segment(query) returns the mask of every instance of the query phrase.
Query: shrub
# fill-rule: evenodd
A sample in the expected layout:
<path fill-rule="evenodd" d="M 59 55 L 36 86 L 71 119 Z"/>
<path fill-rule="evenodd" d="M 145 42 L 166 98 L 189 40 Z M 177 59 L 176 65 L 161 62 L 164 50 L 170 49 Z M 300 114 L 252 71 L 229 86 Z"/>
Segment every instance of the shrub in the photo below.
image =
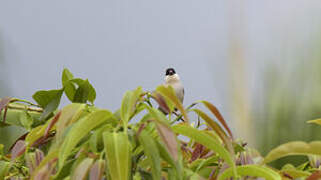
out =
<path fill-rule="evenodd" d="M 247 147 L 245 143 L 234 138 L 227 124 L 217 108 L 208 101 L 199 101 L 185 108 L 181 104 L 171 87 L 158 86 L 154 92 L 143 91 L 141 87 L 125 93 L 121 106 L 115 113 L 111 111 L 94 106 L 96 95 L 95 90 L 89 81 L 74 77 L 66 68 L 62 75 L 62 88 L 57 90 L 41 91 L 36 92 L 33 97 L 37 104 L 14 98 L 0 98 L 1 126 L 21 126 L 28 131 L 15 142 L 9 152 L 3 152 L 4 145 L 0 145 L 0 179 L 34 179 L 38 180 L 53 179 L 88 179 L 93 180 L 108 179 L 119 180 L 132 179 L 136 180 L 161 179 L 205 179 L 250 178 L 262 177 L 266 179 L 275 180 L 286 178 L 292 179 L 302 177 L 316 178 L 321 176 L 318 170 L 320 164 L 321 142 L 292 142 L 279 146 L 273 150 L 264 158 L 254 149 Z M 274 169 L 266 164 L 274 160 L 289 155 L 309 155 L 309 161 L 297 167 L 288 164 L 280 170 Z M 70 100 L 70 104 L 58 110 L 61 98 L 63 94 Z M 189 113 L 196 113 L 199 118 L 190 123 Z M 170 113 L 166 116 L 156 108 L 155 104 Z M 209 110 L 210 114 L 204 112 L 197 106 L 203 106 Z M 310 122 L 321 123 L 320 119 Z M 130 122 L 136 117 L 138 121 Z"/>

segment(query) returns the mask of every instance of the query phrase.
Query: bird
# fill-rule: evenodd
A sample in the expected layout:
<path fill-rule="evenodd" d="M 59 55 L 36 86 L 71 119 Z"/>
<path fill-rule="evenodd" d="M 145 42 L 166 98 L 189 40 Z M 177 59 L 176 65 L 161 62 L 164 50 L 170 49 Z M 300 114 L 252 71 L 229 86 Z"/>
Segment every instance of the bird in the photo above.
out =
<path fill-rule="evenodd" d="M 183 103 L 185 91 L 184 93 L 184 87 L 181 81 L 179 76 L 176 72 L 174 68 L 167 68 L 165 72 L 165 82 L 162 84 L 166 87 L 171 86 L 174 90 L 176 95 L 181 103 Z M 169 110 L 163 98 L 161 97 L 157 97 L 159 105 L 158 110 L 160 110 L 163 114 L 167 115 L 169 112 Z M 178 116 L 176 113 L 177 109 L 178 108 L 174 108 L 174 112 L 173 113 Z M 181 117 L 182 121 L 184 121 Z"/>
<path fill-rule="evenodd" d="M 165 80 L 164 85 L 165 87 L 172 86 L 177 96 L 181 103 L 183 103 L 185 91 L 184 93 L 184 87 L 181 81 L 179 76 L 176 72 L 174 68 L 167 68 L 165 74 Z"/>

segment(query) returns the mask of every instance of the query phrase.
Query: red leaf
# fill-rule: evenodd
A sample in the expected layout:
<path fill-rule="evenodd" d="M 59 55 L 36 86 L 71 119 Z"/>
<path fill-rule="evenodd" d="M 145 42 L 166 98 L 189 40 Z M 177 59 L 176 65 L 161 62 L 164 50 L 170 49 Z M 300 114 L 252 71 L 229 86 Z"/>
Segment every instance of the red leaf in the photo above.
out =
<path fill-rule="evenodd" d="M 140 125 L 138 130 L 136 134 L 136 138 L 137 140 L 139 136 L 142 131 L 146 126 L 146 124 L 144 123 Z"/>
<path fill-rule="evenodd" d="M 321 171 L 317 171 L 315 172 L 306 179 L 307 180 L 317 180 L 321 179 Z"/>
<path fill-rule="evenodd" d="M 53 173 L 54 175 L 55 171 L 55 163 L 56 163 L 58 159 L 56 158 L 54 159 L 49 162 L 43 167 L 39 170 L 35 176 L 34 180 L 49 180 Z"/>
<path fill-rule="evenodd" d="M 76 168 L 73 175 L 72 175 L 71 179 L 74 180 L 83 180 L 87 179 L 87 175 L 89 170 L 92 165 L 93 159 L 87 158 L 83 160 Z"/>
<path fill-rule="evenodd" d="M 61 111 L 59 111 L 55 116 L 53 119 L 54 120 L 51 120 L 46 129 L 44 135 L 44 137 L 48 137 L 50 131 L 53 126 L 55 125 L 59 118 L 61 114 Z"/>
<path fill-rule="evenodd" d="M 21 140 L 17 141 L 11 151 L 11 160 L 13 160 L 24 153 L 26 149 L 26 145 L 25 142 L 26 141 Z"/>
<path fill-rule="evenodd" d="M 44 157 L 44 153 L 40 150 L 38 149 L 34 152 L 36 152 L 36 166 L 38 166 L 40 164 Z"/>
<path fill-rule="evenodd" d="M 103 160 L 97 160 L 93 165 L 90 170 L 90 178 L 88 179 L 93 180 L 101 180 L 103 176 L 105 167 L 105 161 Z"/>
<path fill-rule="evenodd" d="M 201 101 L 216 117 L 224 127 L 227 131 L 232 139 L 233 139 L 233 135 L 231 131 L 223 117 L 217 108 L 212 104 L 206 101 Z"/>
<path fill-rule="evenodd" d="M 172 156 L 175 161 L 178 160 L 178 149 L 177 145 L 176 136 L 169 127 L 163 124 L 156 121 L 156 126 L 159 133 L 164 143 L 167 148 L 167 149 Z"/>
<path fill-rule="evenodd" d="M 192 153 L 192 156 L 190 162 L 192 162 L 198 158 L 199 158 L 203 151 L 204 151 L 205 147 L 202 145 L 198 143 L 196 143 L 196 147 L 194 149 Z"/>
<path fill-rule="evenodd" d="M 164 98 L 158 93 L 153 93 L 152 98 L 156 100 L 155 101 L 159 104 L 159 108 L 158 109 L 165 114 L 167 114 L 171 111 L 170 110 Z"/>
<path fill-rule="evenodd" d="M 26 136 L 30 133 L 28 132 L 24 134 L 17 139 L 9 149 L 9 151 L 11 151 L 16 143 L 20 140 L 23 140 L 24 141 L 26 137 Z"/>

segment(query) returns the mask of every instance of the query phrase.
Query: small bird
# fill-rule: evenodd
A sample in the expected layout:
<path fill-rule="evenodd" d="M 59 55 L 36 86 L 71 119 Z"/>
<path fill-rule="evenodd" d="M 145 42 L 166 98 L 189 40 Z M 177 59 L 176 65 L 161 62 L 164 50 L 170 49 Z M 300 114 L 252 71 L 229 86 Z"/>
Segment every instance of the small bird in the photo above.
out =
<path fill-rule="evenodd" d="M 176 94 L 176 95 L 181 102 L 182 103 L 183 103 L 184 97 L 184 88 L 179 76 L 175 71 L 174 68 L 168 68 L 167 70 L 166 68 L 165 81 L 164 86 L 172 86 Z"/>

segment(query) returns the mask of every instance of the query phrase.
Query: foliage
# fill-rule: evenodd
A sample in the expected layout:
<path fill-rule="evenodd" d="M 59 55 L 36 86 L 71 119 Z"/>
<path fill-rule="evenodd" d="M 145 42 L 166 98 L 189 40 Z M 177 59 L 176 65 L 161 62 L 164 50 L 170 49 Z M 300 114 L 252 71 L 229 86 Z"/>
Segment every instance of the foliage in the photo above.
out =
<path fill-rule="evenodd" d="M 258 77 L 259 81 L 253 94 L 250 116 L 253 126 L 252 130 L 255 135 L 256 146 L 262 154 L 266 154 L 275 146 L 291 141 L 316 141 L 320 139 L 321 133 L 319 126 L 311 125 L 303 125 L 305 120 L 320 118 L 321 108 L 321 98 L 320 94 L 321 88 L 321 75 L 320 70 L 321 64 L 320 43 L 318 37 L 315 41 L 311 42 L 311 53 L 307 53 L 304 59 L 298 52 L 288 63 L 285 59 L 280 63 L 268 63 L 261 69 L 262 75 Z M 271 165 L 276 168 L 280 168 L 288 162 L 298 165 L 308 159 L 304 157 L 286 157 L 274 161 Z M 258 129 L 259 126 L 261 133 L 255 133 Z M 296 50 L 300 53 L 300 48 Z"/>
<path fill-rule="evenodd" d="M 41 91 L 36 92 L 33 97 L 37 104 L 14 98 L 0 98 L 1 126 L 17 126 L 25 128 L 28 132 L 17 140 L 9 152 L 3 152 L 3 145 L 0 145 L 0 179 L 7 179 L 14 178 L 42 180 L 49 179 L 89 179 L 93 180 L 108 179 L 124 180 L 173 179 L 183 180 L 188 179 L 220 179 L 235 178 L 254 179 L 260 177 L 273 180 L 303 177 L 316 178 L 320 176 L 319 170 L 321 150 L 321 142 L 313 142 L 309 144 L 302 142 L 292 142 L 280 146 L 270 152 L 265 159 L 255 150 L 247 147 L 245 143 L 234 139 L 232 133 L 223 117 L 214 105 L 206 101 L 199 101 L 185 108 L 177 98 L 171 87 L 158 86 L 154 92 L 145 92 L 141 87 L 125 93 L 120 109 L 114 112 L 94 106 L 96 95 L 95 90 L 88 80 L 73 77 L 72 73 L 65 69 L 62 76 L 62 88 L 57 90 Z M 309 156 L 309 162 L 298 167 L 288 164 L 279 170 L 269 167 L 266 163 L 285 156 L 298 154 Z M 59 110 L 60 99 L 64 93 L 71 103 Z M 166 116 L 154 106 L 153 101 L 170 113 Z M 191 121 L 188 114 L 194 112 L 200 117 L 196 121 Z M 199 104 L 210 110 L 211 114 L 207 114 L 195 106 Z M 134 117 L 141 118 L 136 122 L 130 122 Z M 179 112 L 174 111 L 177 107 Z"/>

